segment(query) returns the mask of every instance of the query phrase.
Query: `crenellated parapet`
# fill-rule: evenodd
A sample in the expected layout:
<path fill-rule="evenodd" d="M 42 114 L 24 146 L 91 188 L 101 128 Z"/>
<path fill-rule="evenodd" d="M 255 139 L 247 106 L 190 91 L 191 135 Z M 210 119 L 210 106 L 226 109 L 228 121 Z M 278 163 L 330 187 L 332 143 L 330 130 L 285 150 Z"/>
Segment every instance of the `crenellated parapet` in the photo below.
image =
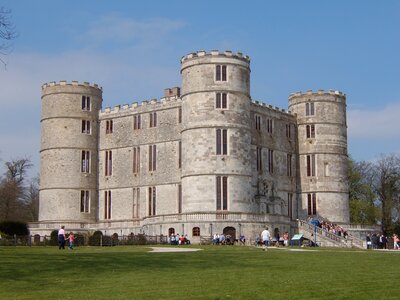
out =
<path fill-rule="evenodd" d="M 261 101 L 256 100 L 252 100 L 251 103 L 254 106 L 262 108 L 266 108 L 273 111 L 280 113 L 288 114 L 289 115 L 293 115 L 291 112 L 284 109 L 280 108 L 279 107 L 268 104 Z"/>
<path fill-rule="evenodd" d="M 100 112 L 100 116 L 113 116 L 117 114 L 132 114 L 151 111 L 156 110 L 160 110 L 168 108 L 172 106 L 179 106 L 181 102 L 181 98 L 176 96 L 171 97 L 163 97 L 159 99 L 144 100 L 140 102 L 134 102 L 130 104 L 117 105 L 113 107 L 107 107 Z"/>
<path fill-rule="evenodd" d="M 327 91 L 323 90 L 319 90 L 315 92 L 314 92 L 311 90 L 307 90 L 307 91 L 303 93 L 302 91 L 291 93 L 289 96 L 289 101 L 291 98 L 310 95 L 329 95 L 333 96 L 346 97 L 346 94 L 342 93 L 341 91 L 333 90 L 329 90 Z"/>
<path fill-rule="evenodd" d="M 85 82 L 81 83 L 77 81 L 71 81 L 70 83 L 65 80 L 62 80 L 58 82 L 53 81 L 48 83 L 44 83 L 42 86 L 42 90 L 43 90 L 49 87 L 62 86 L 74 86 L 89 87 L 96 88 L 102 91 L 102 87 L 101 87 L 97 84 L 94 83 L 92 84 L 88 82 Z"/>
<path fill-rule="evenodd" d="M 219 57 L 234 58 L 242 60 L 247 62 L 250 63 L 250 57 L 240 52 L 236 52 L 236 53 L 229 50 L 224 51 L 222 52 L 218 50 L 213 50 L 209 52 L 203 51 L 205 50 L 201 50 L 199 51 L 190 53 L 186 55 L 181 58 L 181 63 L 184 63 L 185 61 L 190 60 L 195 58 L 212 57 Z"/>

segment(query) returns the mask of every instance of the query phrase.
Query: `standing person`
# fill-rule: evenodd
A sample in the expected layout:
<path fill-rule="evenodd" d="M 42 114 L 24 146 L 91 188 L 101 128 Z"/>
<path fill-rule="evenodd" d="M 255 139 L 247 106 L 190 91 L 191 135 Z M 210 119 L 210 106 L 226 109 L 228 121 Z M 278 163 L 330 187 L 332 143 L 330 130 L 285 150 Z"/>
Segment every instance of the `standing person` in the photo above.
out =
<path fill-rule="evenodd" d="M 65 235 L 64 226 L 61 226 L 61 227 L 58 232 L 58 239 L 59 249 L 65 249 L 65 242 L 66 238 Z"/>
<path fill-rule="evenodd" d="M 393 234 L 394 250 L 398 250 L 400 249 L 399 242 L 399 236 L 398 238 L 397 234 Z"/>
<path fill-rule="evenodd" d="M 287 232 L 285 232 L 283 236 L 284 246 L 288 246 L 289 237 L 289 233 Z"/>
<path fill-rule="evenodd" d="M 69 249 L 72 250 L 73 250 L 75 237 L 74 236 L 73 232 L 70 232 L 68 238 L 67 238 L 69 242 Z"/>
<path fill-rule="evenodd" d="M 268 229 L 268 227 L 267 227 L 262 231 L 261 236 L 262 240 L 265 247 L 268 247 L 269 245 L 269 244 L 271 237 L 270 233 Z"/>

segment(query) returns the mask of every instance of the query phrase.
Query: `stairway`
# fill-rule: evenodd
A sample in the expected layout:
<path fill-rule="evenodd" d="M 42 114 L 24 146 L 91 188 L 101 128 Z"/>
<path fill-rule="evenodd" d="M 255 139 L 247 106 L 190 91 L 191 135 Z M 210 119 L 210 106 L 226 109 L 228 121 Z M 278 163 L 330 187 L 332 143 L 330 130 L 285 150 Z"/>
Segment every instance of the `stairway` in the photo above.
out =
<path fill-rule="evenodd" d="M 321 247 L 332 247 L 351 248 L 353 247 L 362 249 L 366 249 L 366 246 L 363 241 L 353 236 L 349 235 L 345 238 L 327 231 L 319 227 L 314 227 L 314 225 L 310 224 L 303 220 L 298 220 L 299 233 L 303 234 L 303 237 L 310 240 L 314 242 L 315 239 L 314 232 L 316 233 L 316 244 Z"/>

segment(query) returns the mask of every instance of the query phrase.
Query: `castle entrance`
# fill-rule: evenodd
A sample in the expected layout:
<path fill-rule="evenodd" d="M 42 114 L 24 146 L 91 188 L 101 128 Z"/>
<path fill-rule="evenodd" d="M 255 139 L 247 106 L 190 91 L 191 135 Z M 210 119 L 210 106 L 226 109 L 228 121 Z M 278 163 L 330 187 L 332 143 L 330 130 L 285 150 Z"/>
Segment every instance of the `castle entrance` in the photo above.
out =
<path fill-rule="evenodd" d="M 223 234 L 225 235 L 226 241 L 229 244 L 233 244 L 236 239 L 236 229 L 233 227 L 225 227 L 223 230 Z"/>

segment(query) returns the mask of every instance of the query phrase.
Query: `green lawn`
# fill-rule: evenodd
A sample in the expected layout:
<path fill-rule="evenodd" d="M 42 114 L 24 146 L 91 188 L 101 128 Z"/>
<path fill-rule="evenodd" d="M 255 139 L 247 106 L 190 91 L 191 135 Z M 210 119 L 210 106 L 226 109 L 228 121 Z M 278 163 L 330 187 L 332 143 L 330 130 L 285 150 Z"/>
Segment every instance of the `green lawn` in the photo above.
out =
<path fill-rule="evenodd" d="M 67 250 L 61 251 L 56 247 L 0 247 L 0 299 L 253 299 L 399 299 L 400 267 L 400 251 L 381 252 L 328 249 L 317 249 L 320 251 L 290 251 L 279 249 L 270 249 L 264 252 L 259 248 L 239 246 L 200 246 L 203 250 L 198 252 L 178 253 L 149 253 L 149 248 L 141 246 L 119 247 L 81 247 L 71 251 Z"/>

